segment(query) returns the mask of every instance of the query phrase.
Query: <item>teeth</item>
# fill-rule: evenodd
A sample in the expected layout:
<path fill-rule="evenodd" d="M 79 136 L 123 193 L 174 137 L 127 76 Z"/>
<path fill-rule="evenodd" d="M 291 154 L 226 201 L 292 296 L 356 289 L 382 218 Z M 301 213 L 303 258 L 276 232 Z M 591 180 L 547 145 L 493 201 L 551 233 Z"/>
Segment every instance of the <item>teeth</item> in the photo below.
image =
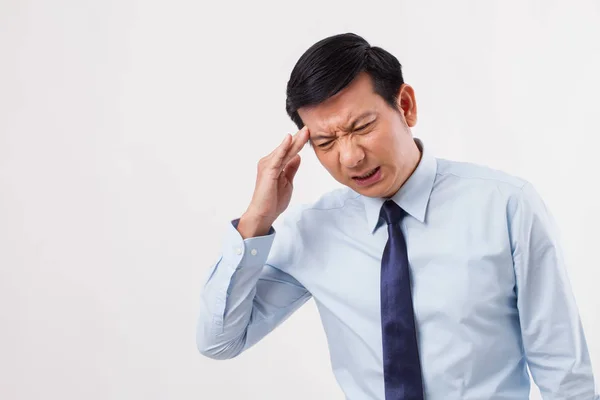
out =
<path fill-rule="evenodd" d="M 359 177 L 359 179 L 364 179 L 368 178 L 373 175 L 375 174 L 376 170 L 376 169 L 367 174 Z"/>

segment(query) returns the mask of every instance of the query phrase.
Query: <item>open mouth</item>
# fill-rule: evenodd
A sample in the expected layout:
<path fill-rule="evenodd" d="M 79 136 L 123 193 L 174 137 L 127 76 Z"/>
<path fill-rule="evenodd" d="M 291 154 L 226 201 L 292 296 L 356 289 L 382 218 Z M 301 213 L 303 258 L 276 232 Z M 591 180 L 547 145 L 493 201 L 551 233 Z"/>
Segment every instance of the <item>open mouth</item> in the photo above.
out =
<path fill-rule="evenodd" d="M 377 167 L 363 175 L 353 177 L 352 179 L 360 185 L 364 185 L 371 184 L 379 180 L 381 176 L 381 171 L 380 167 Z"/>

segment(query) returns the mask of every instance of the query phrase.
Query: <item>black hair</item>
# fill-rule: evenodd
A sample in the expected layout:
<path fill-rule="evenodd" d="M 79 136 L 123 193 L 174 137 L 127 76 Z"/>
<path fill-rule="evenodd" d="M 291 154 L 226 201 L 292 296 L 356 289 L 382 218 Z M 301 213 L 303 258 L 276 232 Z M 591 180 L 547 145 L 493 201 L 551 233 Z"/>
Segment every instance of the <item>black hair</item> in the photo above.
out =
<path fill-rule="evenodd" d="M 301 107 L 316 105 L 335 95 L 350 84 L 361 72 L 367 72 L 371 78 L 375 92 L 383 98 L 392 108 L 397 109 L 397 97 L 400 87 L 404 82 L 400 64 L 397 58 L 382 48 L 372 46 L 363 38 L 353 33 L 345 33 L 328 37 L 319 41 L 313 45 L 300 57 L 292 71 L 287 85 L 286 112 L 300 130 L 304 125 L 297 111 Z"/>

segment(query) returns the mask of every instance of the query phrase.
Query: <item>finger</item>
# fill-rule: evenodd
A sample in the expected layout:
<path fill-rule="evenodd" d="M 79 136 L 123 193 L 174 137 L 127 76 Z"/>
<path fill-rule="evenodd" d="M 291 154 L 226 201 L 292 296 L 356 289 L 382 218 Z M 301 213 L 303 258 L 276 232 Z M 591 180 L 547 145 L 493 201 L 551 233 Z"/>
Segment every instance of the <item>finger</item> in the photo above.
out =
<path fill-rule="evenodd" d="M 288 150 L 288 151 L 283 160 L 282 164 L 282 168 L 288 164 L 292 158 L 296 156 L 308 141 L 309 136 L 309 132 L 307 127 L 305 126 L 296 134 L 291 145 Z"/>
<path fill-rule="evenodd" d="M 293 141 L 293 137 L 288 133 L 289 134 L 286 134 L 283 140 L 279 146 L 271 153 L 271 155 L 277 157 L 275 158 L 280 158 L 284 157 Z"/>
<path fill-rule="evenodd" d="M 278 147 L 277 147 L 270 153 L 261 159 L 259 164 L 264 168 L 280 169 L 279 168 L 280 163 L 287 153 L 292 142 L 291 136 L 290 134 L 286 134 L 283 140 Z"/>
<path fill-rule="evenodd" d="M 285 176 L 290 183 L 292 183 L 301 163 L 301 158 L 299 154 L 296 154 L 286 165 L 284 169 L 284 172 Z"/>
<path fill-rule="evenodd" d="M 288 150 L 288 152 L 294 150 L 300 145 L 300 148 L 303 144 L 301 142 L 306 140 L 306 135 L 309 129 L 305 126 L 300 130 L 295 133 L 292 138 L 292 141 Z"/>

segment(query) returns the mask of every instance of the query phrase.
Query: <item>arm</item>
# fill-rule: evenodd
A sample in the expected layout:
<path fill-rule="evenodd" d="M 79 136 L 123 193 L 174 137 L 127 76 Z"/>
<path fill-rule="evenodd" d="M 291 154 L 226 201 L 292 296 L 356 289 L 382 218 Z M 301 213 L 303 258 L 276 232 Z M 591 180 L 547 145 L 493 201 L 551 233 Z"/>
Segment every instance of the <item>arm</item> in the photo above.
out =
<path fill-rule="evenodd" d="M 275 242 L 275 230 L 270 228 L 289 205 L 293 189 L 293 180 L 301 162 L 299 152 L 309 139 L 308 128 L 303 128 L 292 137 L 289 133 L 277 148 L 258 162 L 257 180 L 251 202 L 240 220 L 233 221 L 229 228 L 220 259 L 213 267 L 203 290 L 196 334 L 197 347 L 203 355 L 217 359 L 225 359 L 234 357 L 253 345 L 281 323 L 310 298 L 310 294 L 300 283 L 277 267 L 291 267 L 297 260 L 296 254 L 300 254 L 301 248 L 295 223 L 289 224 L 279 231 Z"/>
<path fill-rule="evenodd" d="M 293 250 L 298 248 L 299 243 L 294 241 L 289 229 L 283 229 L 277 233 L 279 239 L 274 243 L 276 233 L 273 228 L 264 236 L 244 239 L 236 228 L 239 221 L 235 220 L 228 229 L 220 259 L 211 270 L 201 296 L 201 306 L 196 335 L 198 350 L 205 356 L 216 359 L 228 359 L 237 356 L 260 340 L 285 320 L 311 297 L 310 293 L 296 280 L 288 274 L 274 267 L 268 259 L 272 246 L 276 247 L 272 253 L 277 254 L 277 264 L 293 262 Z"/>
<path fill-rule="evenodd" d="M 534 380 L 545 400 L 554 399 L 572 399 L 591 400 L 598 399 L 595 389 L 594 377 L 585 337 L 558 240 L 558 234 L 551 215 L 547 210 L 542 200 L 531 185 L 527 183 L 509 205 L 512 216 L 510 221 L 513 255 L 517 286 L 517 301 L 524 348 L 528 364 Z"/>

